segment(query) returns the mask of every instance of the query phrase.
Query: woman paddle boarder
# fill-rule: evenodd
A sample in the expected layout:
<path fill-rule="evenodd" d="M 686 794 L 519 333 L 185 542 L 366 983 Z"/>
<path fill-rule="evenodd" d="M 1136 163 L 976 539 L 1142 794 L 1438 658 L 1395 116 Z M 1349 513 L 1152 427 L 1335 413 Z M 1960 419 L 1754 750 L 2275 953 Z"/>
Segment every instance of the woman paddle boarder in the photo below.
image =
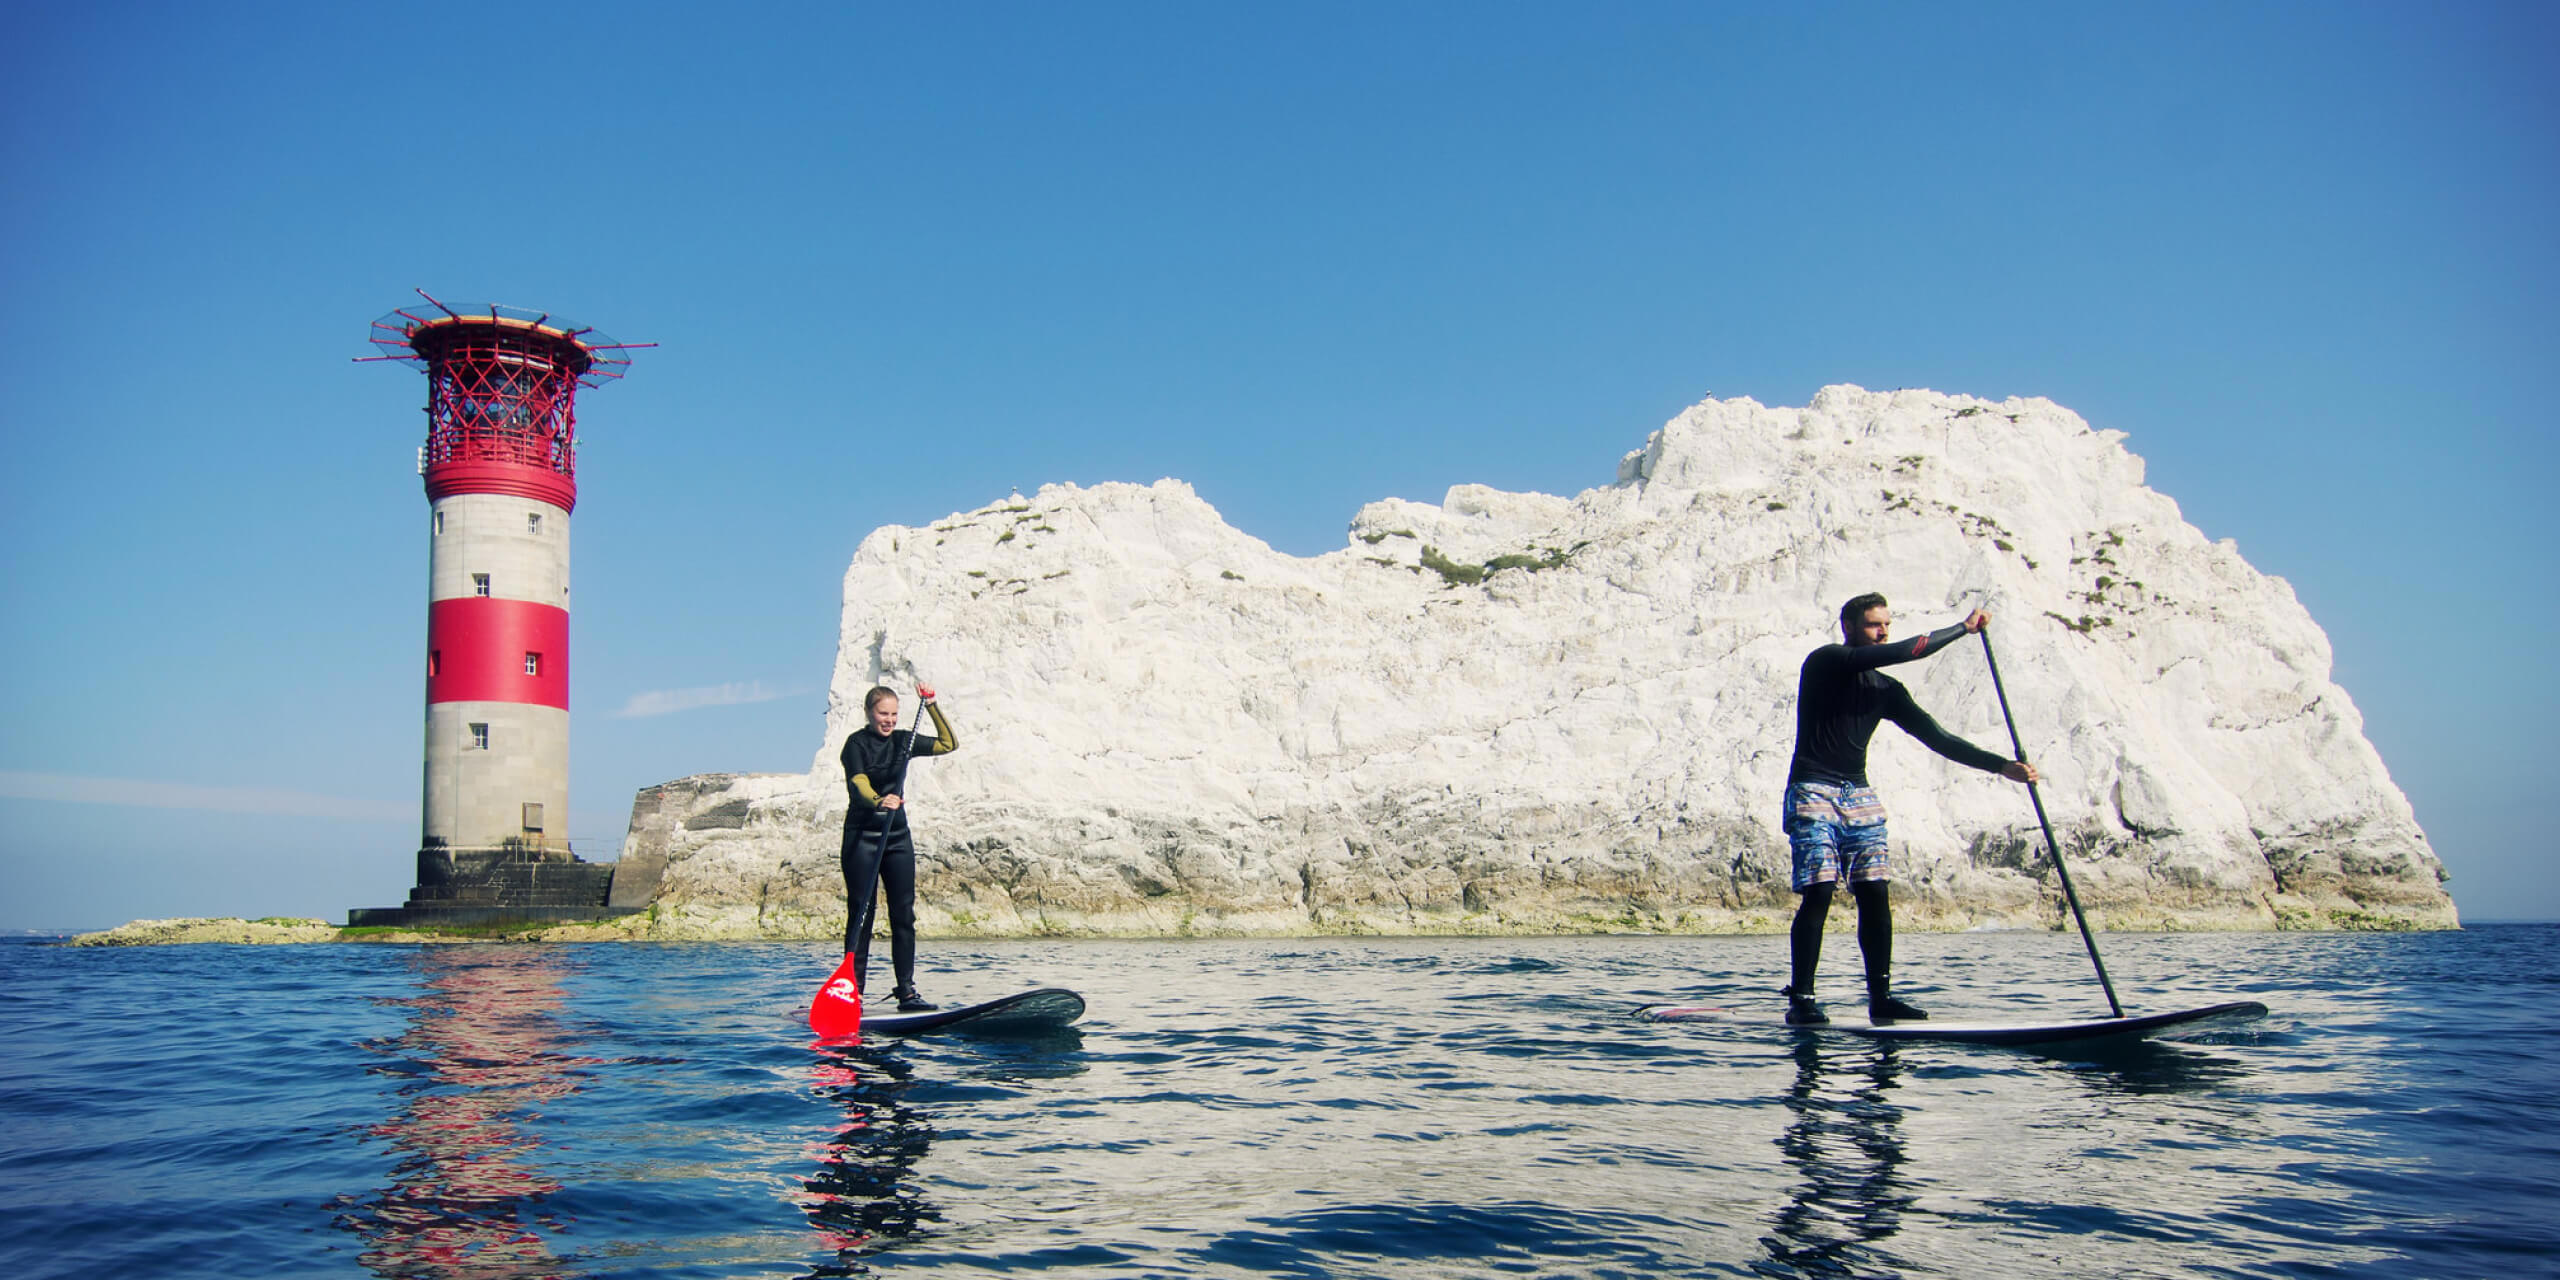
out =
<path fill-rule="evenodd" d="M 1825 918 L 1838 882 L 1846 879 L 1859 908 L 1858 936 L 1865 967 L 1870 1022 L 1925 1019 L 1927 1014 L 1890 994 L 1892 935 L 1885 813 L 1865 774 L 1866 749 L 1879 720 L 1889 719 L 1941 756 L 2030 785 L 2040 776 L 2029 763 L 2003 758 L 1947 732 L 1920 708 L 1903 685 L 1877 669 L 1918 659 L 1988 625 L 1990 615 L 1977 608 L 1963 622 L 1909 641 L 1888 642 L 1891 617 L 1884 596 L 1870 592 L 1847 601 L 1839 611 L 1844 643 L 1819 647 L 1805 659 L 1800 672 L 1797 736 L 1785 794 L 1783 823 L 1793 855 L 1792 888 L 1802 896 L 1792 927 L 1788 1023 L 1822 1025 L 1829 1020 L 1813 996 Z"/>
<path fill-rule="evenodd" d="M 947 754 L 957 749 L 956 737 L 929 687 L 919 683 L 916 692 L 938 733 L 934 740 L 921 740 L 916 729 L 899 729 L 899 697 L 885 685 L 871 688 L 864 701 L 868 723 L 849 735 L 840 754 L 851 800 L 841 847 L 841 863 L 849 898 L 844 952 L 853 958 L 853 981 L 858 992 L 865 979 L 875 893 L 885 889 L 888 900 L 897 1006 L 901 1012 L 931 1011 L 939 1007 L 925 1000 L 915 985 L 916 937 L 914 919 L 915 852 L 902 793 L 910 758 Z"/>

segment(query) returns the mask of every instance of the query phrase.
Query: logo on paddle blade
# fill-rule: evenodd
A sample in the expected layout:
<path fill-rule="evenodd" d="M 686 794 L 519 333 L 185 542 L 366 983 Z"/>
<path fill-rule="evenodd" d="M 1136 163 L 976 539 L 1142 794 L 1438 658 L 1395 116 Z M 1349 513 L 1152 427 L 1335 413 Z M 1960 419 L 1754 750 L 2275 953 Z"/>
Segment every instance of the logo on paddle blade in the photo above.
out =
<path fill-rule="evenodd" d="M 859 990 L 850 978 L 839 977 L 829 981 L 822 990 L 822 997 L 859 1005 Z"/>

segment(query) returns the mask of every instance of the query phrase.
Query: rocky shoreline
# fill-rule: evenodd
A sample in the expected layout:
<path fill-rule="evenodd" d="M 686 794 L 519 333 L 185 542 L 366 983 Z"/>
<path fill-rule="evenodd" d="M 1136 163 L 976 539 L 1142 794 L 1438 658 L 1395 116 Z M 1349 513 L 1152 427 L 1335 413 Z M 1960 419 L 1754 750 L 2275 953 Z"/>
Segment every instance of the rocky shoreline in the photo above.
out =
<path fill-rule="evenodd" d="M 344 927 L 313 918 L 274 917 L 247 919 L 232 917 L 183 917 L 135 920 L 111 929 L 74 934 L 65 946 L 102 947 L 199 944 L 284 945 L 327 943 L 428 943 L 617 941 L 638 939 L 618 921 L 604 924 L 533 925 L 462 930 L 436 930 Z"/>
<path fill-rule="evenodd" d="M 763 921 L 690 915 L 654 921 L 644 915 L 593 924 L 550 924 L 458 930 L 347 928 L 316 919 L 199 917 L 136 920 L 114 928 L 76 934 L 63 945 L 87 947 L 189 945 L 638 943 L 832 941 L 841 937 L 842 919 L 794 918 Z M 1250 930 L 1226 918 L 1203 925 L 1144 918 L 1132 921 L 1050 917 L 1031 929 L 995 930 L 919 926 L 925 940 L 1221 938 L 1662 936 L 1667 935 L 1778 935 L 1787 931 L 1788 913 L 1772 910 L 1713 917 L 1695 911 L 1661 919 L 1639 916 L 1552 923 L 1543 928 L 1496 920 L 1347 921 L 1319 930 Z M 2282 911 L 2271 930 L 2287 932 L 2393 932 L 2459 928 L 2458 923 L 2421 913 L 2374 912 L 2358 904 L 2325 909 L 2308 905 Z M 2271 927 L 2254 915 L 2160 914 L 2147 919 L 2094 917 L 2091 925 L 2108 933 L 2263 932 Z M 2038 922 L 1896 914 L 1902 931 L 1934 932 L 2066 930 L 2067 918 Z M 1854 912 L 1840 911 L 1830 920 L 1830 932 L 1847 935 L 1853 930 Z"/>

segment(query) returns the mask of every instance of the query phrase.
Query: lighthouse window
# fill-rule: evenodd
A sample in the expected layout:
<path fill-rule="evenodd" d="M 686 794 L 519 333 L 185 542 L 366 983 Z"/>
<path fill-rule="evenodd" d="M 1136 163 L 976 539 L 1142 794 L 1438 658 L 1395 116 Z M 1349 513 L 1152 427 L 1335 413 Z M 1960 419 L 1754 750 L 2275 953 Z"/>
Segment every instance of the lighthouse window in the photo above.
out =
<path fill-rule="evenodd" d="M 537 535 L 541 532 L 542 518 L 541 513 L 527 513 L 527 533 Z"/>
<path fill-rule="evenodd" d="M 479 597 L 489 597 L 491 593 L 490 575 L 485 573 L 474 573 L 472 577 L 475 595 Z"/>
<path fill-rule="evenodd" d="M 489 726 L 485 723 L 472 723 L 467 726 L 471 736 L 471 745 L 473 749 L 486 750 L 489 746 Z"/>
<path fill-rule="evenodd" d="M 443 512 L 439 510 L 433 513 L 432 526 L 433 535 L 440 535 L 443 528 Z"/>
<path fill-rule="evenodd" d="M 428 674 L 431 678 L 437 676 L 440 671 L 440 650 L 431 650 L 429 655 Z"/>
<path fill-rule="evenodd" d="M 529 651 L 525 653 L 524 671 L 527 676 L 540 676 L 541 653 Z"/>

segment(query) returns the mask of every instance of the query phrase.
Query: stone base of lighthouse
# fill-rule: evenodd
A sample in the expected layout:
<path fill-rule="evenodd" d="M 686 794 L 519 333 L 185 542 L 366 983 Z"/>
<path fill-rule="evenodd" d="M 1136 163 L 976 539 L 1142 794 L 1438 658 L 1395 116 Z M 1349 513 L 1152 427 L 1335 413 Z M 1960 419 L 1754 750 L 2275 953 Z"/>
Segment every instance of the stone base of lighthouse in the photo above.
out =
<path fill-rule="evenodd" d="M 433 845 L 418 851 L 416 884 L 402 907 L 351 909 L 348 926 L 424 927 L 595 921 L 631 914 L 634 909 L 609 906 L 614 865 L 583 862 L 565 850 L 534 847 L 458 850 Z"/>

